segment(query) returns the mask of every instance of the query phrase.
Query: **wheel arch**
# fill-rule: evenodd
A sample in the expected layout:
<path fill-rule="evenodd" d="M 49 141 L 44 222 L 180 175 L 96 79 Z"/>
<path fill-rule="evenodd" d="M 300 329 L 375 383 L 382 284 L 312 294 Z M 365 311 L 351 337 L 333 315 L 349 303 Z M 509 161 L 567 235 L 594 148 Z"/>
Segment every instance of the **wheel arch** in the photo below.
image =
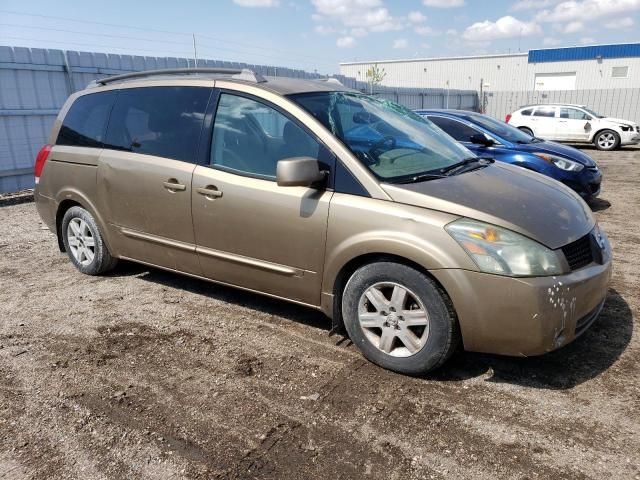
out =
<path fill-rule="evenodd" d="M 59 192 L 56 201 L 57 206 L 56 211 L 56 233 L 59 247 L 62 252 L 66 252 L 62 238 L 62 221 L 66 212 L 74 206 L 78 206 L 88 211 L 97 223 L 104 242 L 109 250 L 112 252 L 111 248 L 111 244 L 105 224 L 101 216 L 91 201 L 87 197 L 77 190 L 68 190 Z"/>
<path fill-rule="evenodd" d="M 429 277 L 434 283 L 442 294 L 446 305 L 458 325 L 458 318 L 450 296 L 438 279 L 431 274 L 428 269 L 416 261 L 405 256 L 393 253 L 377 252 L 368 252 L 356 256 L 348 260 L 338 271 L 331 286 L 331 295 L 332 301 L 331 310 L 332 326 L 334 331 L 343 331 L 344 327 L 341 307 L 344 290 L 351 276 L 360 268 L 365 265 L 378 262 L 391 262 L 401 264 L 412 268 Z"/>
<path fill-rule="evenodd" d="M 621 137 L 620 133 L 615 130 L 614 128 L 610 127 L 605 127 L 603 126 L 595 131 L 590 138 L 590 143 L 595 142 L 596 137 L 601 133 L 608 130 L 616 134 L 618 137 L 619 142 L 621 141 Z"/>

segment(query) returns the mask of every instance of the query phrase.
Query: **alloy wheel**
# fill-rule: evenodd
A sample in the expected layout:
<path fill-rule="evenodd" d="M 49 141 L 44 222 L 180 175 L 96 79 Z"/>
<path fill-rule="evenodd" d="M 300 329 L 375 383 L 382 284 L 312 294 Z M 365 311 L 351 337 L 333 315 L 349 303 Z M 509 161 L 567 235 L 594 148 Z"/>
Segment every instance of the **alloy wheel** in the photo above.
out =
<path fill-rule="evenodd" d="M 80 264 L 84 266 L 91 264 L 95 257 L 95 239 L 86 221 L 80 218 L 76 217 L 70 220 L 67 229 L 67 239 L 70 250 L 75 260 Z"/>
<path fill-rule="evenodd" d="M 612 133 L 607 132 L 605 133 L 604 133 L 599 136 L 597 141 L 599 146 L 603 148 L 603 149 L 607 149 L 611 148 L 615 145 L 616 139 L 614 134 Z"/>
<path fill-rule="evenodd" d="M 386 354 L 396 357 L 409 357 L 419 352 L 425 344 L 429 334 L 429 318 L 428 313 L 424 305 L 417 295 L 407 288 L 394 282 L 381 282 L 373 285 L 366 290 L 361 297 L 358 306 L 358 320 L 363 332 L 368 340 L 377 348 Z"/>

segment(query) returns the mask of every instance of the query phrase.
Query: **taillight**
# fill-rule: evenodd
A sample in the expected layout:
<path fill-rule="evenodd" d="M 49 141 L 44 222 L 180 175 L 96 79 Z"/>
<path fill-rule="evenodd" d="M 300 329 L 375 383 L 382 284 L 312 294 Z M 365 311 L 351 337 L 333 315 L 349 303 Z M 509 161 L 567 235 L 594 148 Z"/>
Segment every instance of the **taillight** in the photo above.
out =
<path fill-rule="evenodd" d="M 34 170 L 35 182 L 38 183 L 40 177 L 46 161 L 47 160 L 52 148 L 52 145 L 45 145 L 39 152 L 36 158 Z"/>
<path fill-rule="evenodd" d="M 510 123 L 509 122 L 512 116 L 510 113 L 506 115 L 505 120 L 506 123 Z"/>

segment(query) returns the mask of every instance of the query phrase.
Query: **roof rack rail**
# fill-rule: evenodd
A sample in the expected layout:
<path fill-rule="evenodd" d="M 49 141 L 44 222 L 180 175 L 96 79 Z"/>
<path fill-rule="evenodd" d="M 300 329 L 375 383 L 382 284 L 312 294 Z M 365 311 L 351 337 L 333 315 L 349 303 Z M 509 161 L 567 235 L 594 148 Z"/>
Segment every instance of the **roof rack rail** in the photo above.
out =
<path fill-rule="evenodd" d="M 221 74 L 232 75 L 232 78 L 257 83 L 267 82 L 265 78 L 259 74 L 251 70 L 247 69 L 215 68 L 176 68 L 174 69 L 166 69 L 150 70 L 134 72 L 102 78 L 94 81 L 89 85 L 106 85 L 110 83 L 131 79 L 163 75 L 186 74 L 198 74 L 202 73 L 211 74 Z"/>

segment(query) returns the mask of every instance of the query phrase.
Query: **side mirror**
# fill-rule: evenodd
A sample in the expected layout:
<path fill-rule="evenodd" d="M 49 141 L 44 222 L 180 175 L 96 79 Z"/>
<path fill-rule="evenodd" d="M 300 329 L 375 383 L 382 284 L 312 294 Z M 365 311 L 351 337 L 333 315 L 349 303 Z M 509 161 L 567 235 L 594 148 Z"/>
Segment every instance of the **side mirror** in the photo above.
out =
<path fill-rule="evenodd" d="M 487 146 L 492 146 L 495 142 L 491 139 L 486 136 L 486 135 L 479 133 L 480 134 L 475 134 L 470 137 L 471 144 L 472 143 Z"/>
<path fill-rule="evenodd" d="M 276 180 L 278 186 L 301 186 L 308 187 L 315 183 L 325 179 L 326 173 L 320 170 L 318 161 L 310 157 L 293 157 L 277 161 Z"/>

